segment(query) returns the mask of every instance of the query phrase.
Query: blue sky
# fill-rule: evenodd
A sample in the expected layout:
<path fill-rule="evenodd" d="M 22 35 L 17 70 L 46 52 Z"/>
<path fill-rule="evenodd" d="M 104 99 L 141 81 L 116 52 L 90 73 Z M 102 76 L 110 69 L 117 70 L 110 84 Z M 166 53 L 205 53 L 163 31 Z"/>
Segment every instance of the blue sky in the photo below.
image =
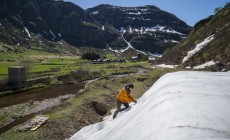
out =
<path fill-rule="evenodd" d="M 189 25 L 193 26 L 194 24 L 200 20 L 205 18 L 213 14 L 214 9 L 218 7 L 222 7 L 228 2 L 230 2 L 230 0 L 66 0 L 64 1 L 69 1 L 74 3 L 78 5 L 84 9 L 90 8 L 96 6 L 100 4 L 109 4 L 117 6 L 131 7 L 138 6 L 150 5 L 154 5 L 158 7 L 162 10 L 169 12 L 175 15 L 179 18 L 184 21 Z"/>

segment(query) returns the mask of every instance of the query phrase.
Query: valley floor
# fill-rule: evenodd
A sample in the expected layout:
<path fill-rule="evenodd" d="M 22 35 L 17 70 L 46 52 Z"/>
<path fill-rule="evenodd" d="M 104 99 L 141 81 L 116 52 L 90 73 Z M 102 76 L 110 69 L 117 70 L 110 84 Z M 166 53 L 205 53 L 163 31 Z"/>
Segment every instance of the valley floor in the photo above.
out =
<path fill-rule="evenodd" d="M 108 110 L 106 115 L 109 115 L 111 109 L 115 108 L 116 104 L 115 97 L 118 90 L 128 83 L 134 83 L 135 87 L 134 91 L 134 97 L 138 98 L 162 75 L 170 71 L 176 71 L 173 69 L 153 69 L 145 64 L 136 63 L 130 67 L 137 68 L 137 73 L 121 75 L 115 75 L 123 72 L 118 70 L 115 74 L 114 72 L 115 76 L 108 76 L 97 80 L 87 85 L 85 90 L 73 95 L 69 98 L 59 100 L 58 106 L 49 107 L 44 110 L 41 110 L 34 113 L 40 113 L 45 115 L 49 115 L 49 120 L 40 128 L 37 131 L 15 132 L 16 129 L 22 125 L 17 126 L 10 130 L 0 135 L 0 139 L 24 139 L 22 140 L 31 139 L 63 139 L 68 138 L 78 131 L 83 127 L 101 121 L 104 116 L 101 116 L 96 113 L 91 101 L 96 101 L 105 105 Z M 114 64 L 106 64 L 100 66 L 111 67 L 116 68 L 116 63 L 114 66 L 110 66 Z M 50 99 L 45 101 L 50 103 L 54 103 L 57 101 Z M 33 106 L 32 110 L 37 108 L 36 107 L 34 102 L 32 105 Z M 10 115 L 14 118 L 18 116 Z M 43 104 L 44 100 L 39 103 Z M 20 108 L 17 104 L 16 108 Z M 29 108 L 24 106 L 27 110 Z M 125 64 L 129 66 L 131 64 Z M 25 104 L 31 104 L 30 102 Z M 147 66 L 140 66 L 145 65 Z"/>

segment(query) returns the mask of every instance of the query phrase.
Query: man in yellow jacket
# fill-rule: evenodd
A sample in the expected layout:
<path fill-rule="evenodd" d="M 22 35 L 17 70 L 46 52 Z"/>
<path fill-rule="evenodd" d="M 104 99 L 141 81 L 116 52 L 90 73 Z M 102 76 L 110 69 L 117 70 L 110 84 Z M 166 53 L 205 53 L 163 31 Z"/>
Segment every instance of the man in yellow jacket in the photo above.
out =
<path fill-rule="evenodd" d="M 128 84 L 130 85 L 126 85 L 123 89 L 120 90 L 117 96 L 117 110 L 114 112 L 113 119 L 116 118 L 117 115 L 121 110 L 122 112 L 121 108 L 122 103 L 125 107 L 125 109 L 129 108 L 129 103 L 132 102 L 136 102 L 134 103 L 138 102 L 130 95 L 131 91 L 131 87 L 133 90 L 134 86 L 133 84 Z"/>

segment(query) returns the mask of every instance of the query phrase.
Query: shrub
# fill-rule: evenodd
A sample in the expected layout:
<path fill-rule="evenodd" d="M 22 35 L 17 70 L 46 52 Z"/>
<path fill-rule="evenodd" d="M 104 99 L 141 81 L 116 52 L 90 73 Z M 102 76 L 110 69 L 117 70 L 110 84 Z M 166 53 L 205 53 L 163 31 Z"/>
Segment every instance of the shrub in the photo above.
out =
<path fill-rule="evenodd" d="M 73 72 L 71 72 L 71 77 L 72 77 L 77 81 L 81 81 L 79 82 L 83 81 L 97 78 L 101 76 L 101 73 L 97 71 L 90 72 L 89 70 L 79 69 L 77 71 Z"/>
<path fill-rule="evenodd" d="M 91 61 L 93 60 L 100 59 L 100 55 L 92 52 L 87 52 L 82 55 L 82 59 L 92 60 Z"/>

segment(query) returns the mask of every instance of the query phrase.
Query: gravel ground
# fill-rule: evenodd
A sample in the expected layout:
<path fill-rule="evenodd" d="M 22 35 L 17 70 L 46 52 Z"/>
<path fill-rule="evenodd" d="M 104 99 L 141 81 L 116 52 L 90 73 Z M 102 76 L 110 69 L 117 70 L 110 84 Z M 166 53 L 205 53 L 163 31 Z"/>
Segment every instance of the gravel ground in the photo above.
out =
<path fill-rule="evenodd" d="M 4 114 L 8 114 L 8 118 L 7 116 L 5 120 L 6 121 L 0 122 L 0 127 L 2 127 L 10 123 L 19 118 L 21 118 L 27 115 L 41 112 L 47 110 L 51 109 L 52 108 L 60 105 L 63 101 L 64 100 L 66 100 L 72 97 L 74 97 L 74 95 L 70 94 L 68 95 L 60 96 L 56 98 L 46 99 L 42 101 L 29 102 L 16 105 L 11 106 L 9 107 L 1 108 L 0 111 L 0 116 L 3 116 Z"/>

